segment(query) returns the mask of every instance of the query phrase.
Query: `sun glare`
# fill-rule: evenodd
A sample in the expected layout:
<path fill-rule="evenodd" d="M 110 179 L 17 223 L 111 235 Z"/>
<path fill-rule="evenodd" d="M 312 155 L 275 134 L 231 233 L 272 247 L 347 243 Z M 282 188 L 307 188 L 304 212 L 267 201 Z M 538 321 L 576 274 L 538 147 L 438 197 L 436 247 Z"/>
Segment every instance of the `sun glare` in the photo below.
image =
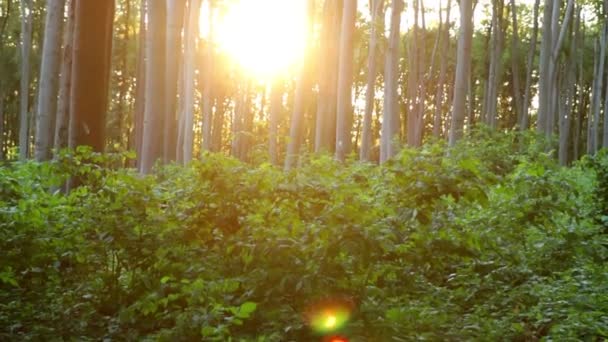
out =
<path fill-rule="evenodd" d="M 265 78 L 275 76 L 284 72 L 300 62 L 306 45 L 307 33 L 306 0 L 239 0 L 227 5 L 227 9 L 220 14 L 214 14 L 213 25 L 213 40 L 217 47 L 224 52 L 246 72 L 253 76 Z M 201 36 L 209 36 L 209 25 L 204 22 L 209 20 L 209 11 L 208 7 L 203 7 L 201 17 Z"/>

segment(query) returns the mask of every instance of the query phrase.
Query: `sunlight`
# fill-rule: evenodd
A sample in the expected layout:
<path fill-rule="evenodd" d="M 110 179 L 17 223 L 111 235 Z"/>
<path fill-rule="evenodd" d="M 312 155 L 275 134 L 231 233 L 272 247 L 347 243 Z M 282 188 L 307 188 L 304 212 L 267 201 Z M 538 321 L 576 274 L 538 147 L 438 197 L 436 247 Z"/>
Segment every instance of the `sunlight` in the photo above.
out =
<path fill-rule="evenodd" d="M 228 5 L 225 14 L 214 20 L 213 37 L 218 48 L 223 51 L 246 72 L 252 76 L 264 78 L 274 77 L 288 70 L 300 61 L 305 49 L 307 34 L 306 0 L 260 0 L 256 1 L 239 0 Z M 202 10 L 201 21 L 201 36 L 209 36 L 209 30 L 203 22 L 209 19 L 208 9 L 204 6 Z"/>

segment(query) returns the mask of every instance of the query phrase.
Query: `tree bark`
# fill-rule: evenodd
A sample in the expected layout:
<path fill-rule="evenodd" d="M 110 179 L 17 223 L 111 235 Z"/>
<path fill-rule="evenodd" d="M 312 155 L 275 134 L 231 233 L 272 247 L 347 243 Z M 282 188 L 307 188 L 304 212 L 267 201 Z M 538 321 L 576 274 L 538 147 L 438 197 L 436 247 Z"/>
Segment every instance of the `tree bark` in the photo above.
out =
<path fill-rule="evenodd" d="M 457 62 L 455 79 L 454 84 L 454 92 L 452 118 L 450 132 L 449 146 L 454 146 L 458 140 L 462 137 L 465 115 L 466 100 L 468 88 L 468 79 L 470 76 L 470 65 L 473 28 L 473 20 L 472 22 L 473 11 L 472 0 L 460 0 L 460 35 L 458 43 Z"/>
<path fill-rule="evenodd" d="M 521 122 L 523 113 L 521 88 L 520 79 L 520 67 L 519 69 L 520 62 L 519 29 L 517 13 L 517 7 L 514 0 L 510 0 L 512 23 L 512 39 L 511 50 L 512 48 L 511 57 L 511 64 L 513 88 L 513 95 L 515 111 L 517 116 L 517 123 Z"/>
<path fill-rule="evenodd" d="M 603 25 L 601 31 L 601 37 L 599 37 L 599 54 L 597 64 L 597 70 L 594 74 L 594 86 L 592 96 L 592 123 L 590 132 L 591 136 L 590 143 L 588 147 L 588 154 L 595 154 L 599 147 L 599 126 L 602 94 L 604 69 L 605 62 L 607 30 L 608 30 L 608 20 L 606 20 Z"/>
<path fill-rule="evenodd" d="M 19 141 L 19 156 L 20 160 L 24 160 L 28 158 L 29 154 L 29 146 L 30 142 L 29 135 L 29 98 L 31 59 L 32 35 L 32 23 L 33 19 L 32 10 L 32 0 L 21 0 L 21 61 L 20 98 L 20 118 Z"/>
<path fill-rule="evenodd" d="M 372 12 L 370 38 L 369 47 L 366 90 L 365 111 L 363 121 L 360 155 L 360 161 L 370 161 L 370 156 L 372 144 L 372 115 L 374 107 L 375 95 L 375 88 L 377 68 L 377 49 L 379 36 L 378 32 L 384 32 L 384 27 L 382 19 L 384 14 L 383 7 L 383 0 L 372 0 Z"/>
<path fill-rule="evenodd" d="M 336 123 L 337 83 L 338 76 L 337 76 L 339 52 L 338 46 L 340 41 L 342 12 L 342 0 L 326 0 L 324 7 L 324 20 L 322 26 L 321 40 L 320 44 L 319 79 L 319 97 L 317 107 L 315 130 L 315 152 L 333 152 L 335 147 Z"/>
<path fill-rule="evenodd" d="M 184 26 L 185 0 L 167 0 L 167 30 L 166 65 L 165 69 L 166 73 L 166 82 L 165 89 L 166 97 L 164 117 L 164 130 L 163 159 L 165 163 L 176 160 L 177 142 L 177 95 L 179 75 L 179 65 L 182 55 L 182 30 Z"/>
<path fill-rule="evenodd" d="M 337 115 L 336 126 L 336 159 L 340 161 L 344 161 L 345 157 L 350 153 L 351 149 L 352 109 L 352 97 L 353 65 L 354 51 L 353 44 L 357 7 L 357 0 L 344 0 L 344 6 L 340 44 L 338 78 Z"/>
<path fill-rule="evenodd" d="M 65 0 L 48 0 L 47 5 L 46 22 L 39 85 L 39 94 L 38 98 L 36 138 L 35 160 L 40 161 L 45 161 L 51 159 L 51 152 L 53 141 L 53 134 L 56 115 L 60 65 L 61 45 L 62 28 L 63 24 Z"/>
<path fill-rule="evenodd" d="M 278 126 L 279 118 L 283 110 L 282 107 L 282 101 L 283 93 L 281 85 L 279 81 L 275 81 L 271 86 L 270 104 L 269 131 L 269 154 L 271 163 L 278 166 L 278 150 L 277 146 L 278 132 Z"/>
<path fill-rule="evenodd" d="M 73 62 L 70 102 L 71 129 L 70 138 L 73 147 L 84 145 L 92 147 L 95 152 L 103 152 L 105 145 L 105 119 L 108 102 L 108 95 L 110 67 L 110 59 L 112 44 L 112 29 L 115 4 L 113 0 L 102 1 L 76 0 L 76 11 L 74 33 Z"/>
<path fill-rule="evenodd" d="M 526 81 L 525 82 L 524 94 L 522 111 L 522 115 L 520 123 L 520 127 L 522 131 L 527 130 L 529 123 L 529 111 L 532 83 L 532 73 L 534 69 L 534 59 L 537 48 L 538 30 L 539 30 L 538 19 L 539 14 L 540 0 L 535 0 L 533 15 L 533 27 L 527 59 Z"/>
<path fill-rule="evenodd" d="M 74 37 L 75 13 L 75 0 L 70 0 L 67 21 L 67 26 L 64 35 L 63 59 L 61 65 L 61 72 L 59 90 L 54 138 L 54 146 L 55 150 L 59 150 L 68 146 L 68 132 L 70 113 L 69 113 L 72 72 L 72 64 Z"/>
<path fill-rule="evenodd" d="M 166 5 L 165 0 L 147 0 L 148 18 L 148 34 L 146 37 L 146 68 L 145 105 L 143 126 L 142 149 L 140 167 L 140 172 L 144 174 L 150 173 L 154 165 L 163 155 L 163 149 L 164 139 L 163 134 L 165 105 L 166 105 L 165 97 L 166 35 Z M 175 144 L 172 142 L 167 142 L 167 144 Z"/>
<path fill-rule="evenodd" d="M 537 119 L 537 131 L 540 133 L 546 133 L 546 119 L 550 106 L 550 97 L 551 87 L 550 68 L 552 48 L 552 17 L 554 0 L 545 0 L 545 5 L 543 17 L 543 32 L 541 42 L 541 47 L 539 65 L 539 105 Z"/>
<path fill-rule="evenodd" d="M 399 64 L 401 15 L 404 5 L 402 0 L 393 0 L 391 6 L 391 17 L 389 39 L 386 54 L 384 82 L 384 99 L 380 154 L 380 163 L 383 163 L 397 154 L 399 146 L 400 114 L 397 96 Z"/>
<path fill-rule="evenodd" d="M 445 81 L 448 63 L 448 52 L 450 44 L 450 39 L 449 32 L 451 24 L 450 19 L 452 0 L 448 0 L 445 27 L 442 34 L 441 49 L 442 53 L 440 71 L 438 81 L 436 97 L 435 110 L 433 128 L 433 136 L 437 138 L 441 137 L 442 125 L 442 119 L 444 107 L 446 89 L 445 88 Z"/>
<path fill-rule="evenodd" d="M 198 33 L 198 24 L 199 12 L 201 0 L 192 0 L 189 2 L 187 27 L 184 57 L 185 61 L 184 74 L 184 106 L 183 111 L 184 115 L 183 126 L 183 161 L 185 165 L 192 160 L 193 155 L 194 133 L 194 106 L 195 98 L 194 87 L 195 83 L 194 81 L 195 65 L 196 37 Z"/>

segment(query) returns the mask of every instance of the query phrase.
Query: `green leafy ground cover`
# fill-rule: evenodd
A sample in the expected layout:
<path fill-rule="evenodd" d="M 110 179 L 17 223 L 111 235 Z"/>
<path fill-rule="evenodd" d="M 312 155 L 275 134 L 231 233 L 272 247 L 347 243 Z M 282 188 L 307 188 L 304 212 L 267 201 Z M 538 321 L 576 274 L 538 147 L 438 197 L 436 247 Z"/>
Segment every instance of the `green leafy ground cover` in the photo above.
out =
<path fill-rule="evenodd" d="M 102 156 L 80 151 L 48 164 L 25 163 L 0 167 L 0 340 L 107 340 L 318 341 L 325 334 L 338 334 L 354 341 L 459 340 L 598 340 L 608 337 L 608 205 L 608 156 L 604 153 L 563 169 L 530 138 L 479 133 L 448 153 L 442 145 L 430 145 L 418 151 L 404 151 L 397 159 L 381 167 L 353 163 L 343 166 L 326 157 L 307 159 L 299 170 L 287 174 L 267 164 L 252 166 L 218 155 L 208 155 L 188 168 L 169 166 L 146 178 L 120 167 L 126 156 Z M 54 190 L 70 174 L 78 174 L 84 185 L 67 195 Z M 339 309 L 341 313 L 326 319 L 319 315 Z"/>

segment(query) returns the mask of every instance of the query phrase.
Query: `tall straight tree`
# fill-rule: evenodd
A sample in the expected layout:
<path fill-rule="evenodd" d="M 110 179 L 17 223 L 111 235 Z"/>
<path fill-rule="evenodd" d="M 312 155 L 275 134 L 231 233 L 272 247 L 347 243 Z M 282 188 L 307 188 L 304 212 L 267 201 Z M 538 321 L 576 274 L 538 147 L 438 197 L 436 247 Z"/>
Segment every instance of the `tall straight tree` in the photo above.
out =
<path fill-rule="evenodd" d="M 449 145 L 454 146 L 458 140 L 462 137 L 464 125 L 466 104 L 466 99 L 468 91 L 468 82 L 470 75 L 470 68 L 471 50 L 473 30 L 473 7 L 472 0 L 460 0 L 460 34 L 458 44 L 456 73 L 454 84 L 454 92 L 452 118 L 450 130 Z"/>
<path fill-rule="evenodd" d="M 315 130 L 315 152 L 329 152 L 333 151 L 335 145 L 336 123 L 336 116 L 338 65 L 339 51 L 338 46 L 340 40 L 343 0 L 326 0 L 324 5 L 323 18 L 320 43 L 319 78 L 319 97 L 317 107 Z"/>
<path fill-rule="evenodd" d="M 68 144 L 69 109 L 70 105 L 70 99 L 72 75 L 72 64 L 74 36 L 75 16 L 75 0 L 70 0 L 68 12 L 67 25 L 64 35 L 63 59 L 61 65 L 61 73 L 57 106 L 55 130 L 54 135 L 54 148 L 57 149 L 65 148 Z"/>
<path fill-rule="evenodd" d="M 290 136 L 287 149 L 287 153 L 285 159 L 284 169 L 288 171 L 293 167 L 297 160 L 297 156 L 299 152 L 302 138 L 304 118 L 305 111 L 308 103 L 307 98 L 310 97 L 311 90 L 310 65 L 310 53 L 309 49 L 313 49 L 309 39 L 304 50 L 303 62 L 298 77 L 296 88 L 295 101 L 290 124 Z M 309 37 L 313 35 L 314 17 L 313 19 L 314 9 L 314 0 L 308 0 L 307 14 L 309 25 Z"/>
<path fill-rule="evenodd" d="M 194 109 L 195 95 L 194 91 L 195 81 L 194 82 L 195 66 L 196 37 L 198 34 L 198 26 L 199 12 L 201 0 L 190 0 L 188 4 L 188 13 L 186 27 L 183 77 L 184 86 L 183 113 L 180 113 L 181 117 L 179 122 L 181 131 L 183 131 L 183 138 L 178 140 L 178 148 L 182 149 L 182 159 L 183 163 L 189 163 L 192 159 L 193 155 L 194 133 Z"/>
<path fill-rule="evenodd" d="M 380 154 L 380 163 L 383 163 L 396 154 L 399 146 L 400 118 L 397 87 L 398 87 L 398 76 L 400 37 L 401 15 L 404 5 L 402 0 L 393 0 L 391 6 L 391 17 L 388 47 L 386 55 L 384 82 L 384 99 Z"/>
<path fill-rule="evenodd" d="M 550 96 L 550 90 L 551 86 L 550 81 L 550 67 L 552 39 L 552 19 L 554 0 L 544 0 L 545 5 L 543 15 L 543 26 L 539 64 L 539 82 L 538 86 L 539 90 L 539 105 L 537 119 L 537 131 L 543 134 L 546 130 L 546 118 L 549 108 L 551 99 Z"/>
<path fill-rule="evenodd" d="M 165 89 L 166 97 L 164 119 L 164 129 L 163 160 L 167 162 L 175 160 L 176 154 L 177 132 L 177 92 L 178 88 L 177 84 L 179 77 L 179 65 L 182 55 L 182 31 L 184 24 L 185 0 L 167 0 L 167 16 L 166 65 L 165 69 L 166 73 L 166 82 Z"/>
<path fill-rule="evenodd" d="M 146 57 L 145 105 L 143 126 L 142 149 L 140 160 L 140 173 L 149 173 L 157 160 L 161 159 L 163 152 L 163 145 L 164 141 L 163 133 L 165 101 L 165 88 L 166 44 L 166 0 L 147 0 L 148 18 L 148 33 L 146 41 Z M 175 142 L 166 142 L 174 146 Z"/>
<path fill-rule="evenodd" d="M 48 0 L 47 5 L 46 22 L 39 85 L 39 90 L 37 111 L 35 149 L 35 158 L 39 161 L 44 161 L 50 159 L 53 142 L 53 137 L 56 114 L 60 65 L 62 28 L 64 17 L 64 12 L 65 0 Z"/>
<path fill-rule="evenodd" d="M 105 120 L 108 103 L 108 92 L 112 43 L 112 30 L 115 4 L 113 0 L 100 1 L 76 0 L 72 76 L 70 101 L 70 140 L 73 147 L 82 145 L 91 146 L 94 151 L 100 152 L 104 150 L 105 140 Z"/>
<path fill-rule="evenodd" d="M 366 91 L 365 110 L 363 122 L 361 142 L 360 157 L 361 161 L 369 161 L 372 143 L 372 115 L 374 107 L 375 97 L 375 90 L 377 63 L 377 53 L 379 37 L 379 33 L 384 31 L 383 19 L 384 13 L 383 8 L 384 0 L 372 0 L 372 10 L 369 48 L 368 55 L 368 61 Z"/>
<path fill-rule="evenodd" d="M 537 48 L 538 32 L 539 28 L 538 21 L 540 4 L 540 0 L 535 0 L 533 15 L 533 26 L 527 59 L 526 68 L 526 78 L 524 92 L 520 125 L 521 130 L 525 130 L 528 129 L 529 121 L 529 110 L 531 99 L 530 101 L 532 86 L 532 74 L 534 67 L 534 59 Z"/>
<path fill-rule="evenodd" d="M 448 0 L 446 12 L 446 17 L 445 26 L 441 34 L 441 55 L 441 62 L 436 94 L 435 109 L 433 129 L 433 136 L 439 139 L 442 129 L 442 119 L 444 107 L 446 89 L 445 88 L 445 81 L 448 64 L 448 52 L 450 45 L 450 35 L 449 33 L 451 24 L 450 19 L 452 0 Z"/>
<path fill-rule="evenodd" d="M 352 111 L 352 94 L 353 64 L 354 52 L 353 45 L 357 8 L 357 0 L 344 0 L 342 26 L 340 44 L 338 78 L 337 115 L 336 128 L 336 159 L 340 161 L 344 161 L 346 155 L 350 153 L 351 147 Z"/>
<path fill-rule="evenodd" d="M 20 88 L 19 92 L 20 96 L 20 103 L 19 155 L 21 160 L 28 158 L 29 152 L 29 99 L 31 59 L 32 35 L 32 23 L 33 19 L 32 8 L 32 0 L 21 0 L 21 58 L 21 71 Z"/>

